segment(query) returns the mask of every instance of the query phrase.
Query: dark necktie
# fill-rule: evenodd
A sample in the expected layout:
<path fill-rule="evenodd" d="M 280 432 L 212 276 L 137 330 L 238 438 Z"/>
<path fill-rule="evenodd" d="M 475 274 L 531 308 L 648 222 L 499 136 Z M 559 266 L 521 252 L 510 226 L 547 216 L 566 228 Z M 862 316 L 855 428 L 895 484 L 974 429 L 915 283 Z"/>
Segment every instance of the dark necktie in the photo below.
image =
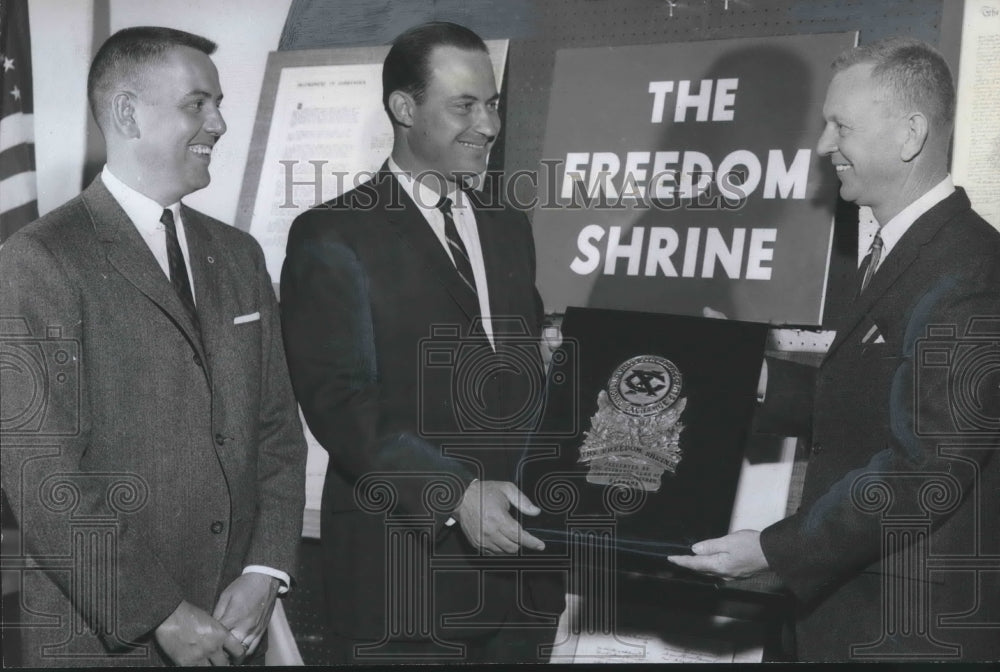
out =
<path fill-rule="evenodd" d="M 171 210 L 165 208 L 160 219 L 165 228 L 169 271 L 171 284 L 178 295 L 193 324 L 196 334 L 200 339 L 200 325 L 189 281 L 187 269 L 178 239 L 173 215 Z"/>
<path fill-rule="evenodd" d="M 449 245 L 456 270 L 463 281 L 473 293 L 477 294 L 476 284 L 472 267 L 466 248 L 459 235 L 452 213 L 452 200 L 443 196 L 436 206 L 442 213 L 445 221 L 445 236 Z"/>
<path fill-rule="evenodd" d="M 858 298 L 863 293 L 870 283 L 877 269 L 879 262 L 883 246 L 883 242 L 878 232 L 876 234 L 871 247 L 862 264 L 862 280 L 858 292 Z"/>

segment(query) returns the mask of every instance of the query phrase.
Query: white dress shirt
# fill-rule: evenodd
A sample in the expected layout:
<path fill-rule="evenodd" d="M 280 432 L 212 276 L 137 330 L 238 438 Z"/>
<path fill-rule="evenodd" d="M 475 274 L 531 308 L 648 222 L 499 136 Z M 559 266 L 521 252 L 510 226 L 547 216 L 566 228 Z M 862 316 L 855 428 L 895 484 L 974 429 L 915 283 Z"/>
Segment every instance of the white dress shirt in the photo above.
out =
<path fill-rule="evenodd" d="M 184 226 L 180 213 L 180 200 L 165 208 L 153 200 L 129 187 L 115 176 L 105 164 L 101 177 L 108 190 L 122 208 L 144 240 L 168 279 L 170 275 L 165 231 L 165 227 L 160 221 L 164 209 L 169 209 L 173 214 L 179 244 L 185 264 L 193 297 L 197 303 L 197 294 L 192 273 Z"/>
<path fill-rule="evenodd" d="M 146 196 L 129 187 L 114 175 L 105 164 L 101 174 L 101 179 L 108 190 L 125 212 L 147 245 L 166 276 L 170 277 L 166 240 L 165 227 L 160 221 L 164 209 L 169 209 L 173 213 L 179 245 L 184 258 L 193 297 L 197 298 L 183 223 L 180 213 L 180 201 L 165 208 Z M 261 573 L 278 579 L 281 583 L 278 592 L 282 594 L 287 592 L 290 585 L 290 576 L 285 572 L 269 567 L 257 565 L 246 566 L 242 573 Z"/>
<path fill-rule="evenodd" d="M 458 234 L 466 248 L 476 285 L 483 328 L 491 345 L 495 349 L 485 265 L 474 210 L 466 195 L 456 188 L 445 195 L 452 200 L 452 212 Z M 391 157 L 387 160 L 389 169 L 400 183 L 407 194 L 417 206 L 454 265 L 454 259 L 445 234 L 445 222 L 443 213 L 436 207 L 440 197 L 438 193 L 421 183 L 416 182 L 410 174 L 402 170 Z"/>

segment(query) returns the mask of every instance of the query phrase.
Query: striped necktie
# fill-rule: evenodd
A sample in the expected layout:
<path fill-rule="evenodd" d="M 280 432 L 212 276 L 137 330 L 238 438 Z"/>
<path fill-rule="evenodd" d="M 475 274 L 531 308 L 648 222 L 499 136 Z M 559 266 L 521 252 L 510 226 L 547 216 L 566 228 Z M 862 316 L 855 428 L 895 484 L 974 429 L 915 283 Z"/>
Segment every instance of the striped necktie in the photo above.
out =
<path fill-rule="evenodd" d="M 200 339 L 200 325 L 189 280 L 186 264 L 180 247 L 173 215 L 171 209 L 164 209 L 160 222 L 165 226 L 168 261 L 170 280 L 193 324 L 196 334 Z"/>
<path fill-rule="evenodd" d="M 458 233 L 452 212 L 452 200 L 443 196 L 436 206 L 444 216 L 445 226 L 445 236 L 448 243 L 456 270 L 463 281 L 474 294 L 478 294 L 473 271 L 467 250 Z"/>
<path fill-rule="evenodd" d="M 877 269 L 881 256 L 883 245 L 883 241 L 877 232 L 874 239 L 868 254 L 862 264 L 864 269 L 861 282 L 858 293 L 858 298 L 863 293 L 870 283 Z"/>

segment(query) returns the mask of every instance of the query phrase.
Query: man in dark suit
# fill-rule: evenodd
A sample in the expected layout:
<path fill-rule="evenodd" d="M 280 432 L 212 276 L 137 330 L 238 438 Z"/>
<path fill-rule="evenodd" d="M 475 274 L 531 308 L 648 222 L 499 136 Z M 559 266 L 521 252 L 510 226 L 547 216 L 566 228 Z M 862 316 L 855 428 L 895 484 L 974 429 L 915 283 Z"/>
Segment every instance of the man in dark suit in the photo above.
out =
<path fill-rule="evenodd" d="M 107 144 L 107 166 L 80 196 L 13 235 L 0 250 L 0 314 L 3 318 L 3 486 L 17 519 L 28 568 L 21 571 L 22 662 L 32 666 L 195 664 L 229 664 L 256 654 L 278 593 L 287 591 L 296 560 L 304 498 L 305 445 L 285 363 L 276 301 L 259 245 L 248 235 L 186 207 L 180 198 L 207 185 L 212 149 L 227 128 L 218 107 L 222 97 L 211 40 L 180 31 L 142 26 L 118 31 L 97 51 L 88 80 L 89 103 Z"/>
<path fill-rule="evenodd" d="M 531 615 L 544 599 L 524 567 L 521 549 L 541 550 L 543 543 L 522 529 L 514 514 L 536 515 L 539 509 L 513 484 L 526 437 L 537 421 L 541 370 L 538 345 L 542 311 L 535 281 L 533 238 L 525 215 L 505 206 L 486 207 L 463 188 L 467 179 L 485 172 L 488 154 L 499 132 L 498 93 L 488 51 L 479 36 L 453 23 L 429 23 L 413 28 L 396 39 L 383 68 L 383 102 L 395 129 L 392 156 L 370 182 L 298 217 L 291 228 L 281 280 L 282 321 L 293 386 L 310 429 L 330 455 L 323 495 L 321 531 L 330 622 L 337 649 L 335 662 L 394 661 L 540 661 L 539 644 L 551 644 L 563 595 L 550 599 L 547 619 Z M 398 526 L 408 521 L 417 540 L 404 541 Z"/>
<path fill-rule="evenodd" d="M 1000 460 L 996 455 L 1000 430 L 1000 369 L 995 352 L 1000 328 L 1000 234 L 973 211 L 963 189 L 954 187 L 948 171 L 948 151 L 956 105 L 951 75 L 942 57 L 928 45 L 909 39 L 892 39 L 852 50 L 837 59 L 824 107 L 825 127 L 817 148 L 835 164 L 843 198 L 871 208 L 880 230 L 859 272 L 857 298 L 839 321 L 836 337 L 818 370 L 775 360 L 767 361 L 767 391 L 759 427 L 811 437 L 811 453 L 799 511 L 760 532 L 745 530 L 694 545 L 694 556 L 671 558 L 676 564 L 731 579 L 771 568 L 797 598 L 796 624 L 798 655 L 802 660 L 1000 659 L 1000 580 L 996 560 L 1000 552 Z"/>

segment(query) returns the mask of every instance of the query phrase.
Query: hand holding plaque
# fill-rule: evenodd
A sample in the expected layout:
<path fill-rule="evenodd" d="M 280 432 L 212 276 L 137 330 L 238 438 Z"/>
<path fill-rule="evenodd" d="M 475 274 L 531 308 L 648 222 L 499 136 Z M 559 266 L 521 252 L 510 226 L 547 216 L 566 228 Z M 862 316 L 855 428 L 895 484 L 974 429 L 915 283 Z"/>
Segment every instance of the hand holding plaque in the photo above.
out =
<path fill-rule="evenodd" d="M 681 567 L 727 580 L 750 577 L 769 568 L 768 563 L 760 544 L 760 532 L 755 530 L 740 530 L 721 537 L 703 540 L 691 546 L 692 555 L 668 555 L 667 560 Z"/>

